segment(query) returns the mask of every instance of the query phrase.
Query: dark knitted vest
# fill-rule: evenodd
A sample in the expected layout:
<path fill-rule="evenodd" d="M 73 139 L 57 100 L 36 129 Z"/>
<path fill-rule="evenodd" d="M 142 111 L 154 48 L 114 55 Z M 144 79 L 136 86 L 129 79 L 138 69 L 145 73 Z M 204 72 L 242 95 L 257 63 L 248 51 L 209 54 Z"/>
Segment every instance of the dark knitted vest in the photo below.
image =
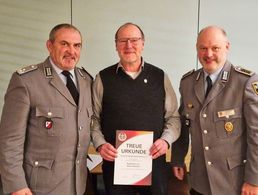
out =
<path fill-rule="evenodd" d="M 152 65 L 145 63 L 143 70 L 137 78 L 133 79 L 129 76 L 120 68 L 116 74 L 117 64 L 109 67 L 101 71 L 100 75 L 103 85 L 103 99 L 102 104 L 101 125 L 103 133 L 107 142 L 115 145 L 115 138 L 116 130 L 149 130 L 154 131 L 154 140 L 158 139 L 162 133 L 164 122 L 164 102 L 165 98 L 164 81 L 164 72 L 160 69 Z"/>

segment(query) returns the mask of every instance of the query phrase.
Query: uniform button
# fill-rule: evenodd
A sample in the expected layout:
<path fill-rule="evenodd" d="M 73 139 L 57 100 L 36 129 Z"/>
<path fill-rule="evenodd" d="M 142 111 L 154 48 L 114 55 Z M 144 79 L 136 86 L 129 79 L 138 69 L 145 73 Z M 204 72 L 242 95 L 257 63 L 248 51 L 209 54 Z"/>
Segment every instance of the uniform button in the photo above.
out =
<path fill-rule="evenodd" d="M 75 162 L 78 164 L 81 162 L 78 160 Z"/>
<path fill-rule="evenodd" d="M 208 151 L 209 149 L 209 147 L 207 146 L 205 146 L 205 150 Z"/>
<path fill-rule="evenodd" d="M 81 145 L 79 144 L 77 146 L 79 149 Z"/>
<path fill-rule="evenodd" d="M 49 118 L 50 117 L 52 116 L 52 112 L 48 112 L 47 114 Z"/>
<path fill-rule="evenodd" d="M 186 114 L 186 118 L 190 117 L 189 116 L 189 114 Z"/>
<path fill-rule="evenodd" d="M 212 162 L 208 161 L 207 163 L 209 166 L 212 165 Z"/>
<path fill-rule="evenodd" d="M 36 166 L 38 166 L 39 162 L 37 161 L 35 161 L 34 164 Z"/>
<path fill-rule="evenodd" d="M 79 130 L 82 130 L 83 127 L 81 126 L 79 126 Z"/>
<path fill-rule="evenodd" d="M 206 134 L 209 132 L 207 130 L 203 130 L 203 133 Z"/>
<path fill-rule="evenodd" d="M 246 163 L 247 161 L 248 160 L 243 160 L 243 163 Z"/>
<path fill-rule="evenodd" d="M 204 114 L 202 115 L 204 119 L 205 118 L 207 117 L 207 114 Z"/>
<path fill-rule="evenodd" d="M 81 111 L 81 109 L 79 109 L 79 114 Z"/>

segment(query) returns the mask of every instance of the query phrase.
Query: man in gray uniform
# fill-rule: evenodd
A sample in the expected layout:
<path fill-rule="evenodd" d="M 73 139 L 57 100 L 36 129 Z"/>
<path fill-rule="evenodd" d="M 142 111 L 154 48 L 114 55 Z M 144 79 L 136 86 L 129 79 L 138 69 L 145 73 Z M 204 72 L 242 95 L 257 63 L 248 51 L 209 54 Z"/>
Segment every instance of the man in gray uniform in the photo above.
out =
<path fill-rule="evenodd" d="M 182 168 L 189 141 L 189 132 L 191 136 L 191 159 L 190 170 L 191 194 L 216 195 L 233 195 L 258 194 L 258 105 L 258 76 L 254 73 L 237 66 L 233 66 L 227 59 L 227 55 L 230 47 L 225 31 L 219 27 L 213 26 L 205 27 L 199 34 L 196 46 L 199 60 L 203 67 L 196 71 L 191 71 L 183 76 L 180 85 L 181 100 L 180 111 L 182 122 L 182 131 L 179 140 L 173 145 L 172 158 L 174 167 L 173 170 L 175 175 L 178 179 L 182 179 L 184 173 Z"/>
<path fill-rule="evenodd" d="M 91 89 L 92 79 L 85 70 L 76 67 L 80 57 L 82 42 L 81 34 L 77 28 L 69 24 L 59 24 L 52 29 L 46 44 L 50 55 L 44 62 L 22 68 L 12 75 L 5 97 L 5 101 L 3 109 L 0 127 L 0 169 L 4 193 L 10 193 L 13 195 L 41 195 L 45 194 L 50 195 L 82 195 L 85 190 L 87 175 L 86 161 L 88 148 L 90 140 L 90 125 L 92 112 L 91 95 Z"/>

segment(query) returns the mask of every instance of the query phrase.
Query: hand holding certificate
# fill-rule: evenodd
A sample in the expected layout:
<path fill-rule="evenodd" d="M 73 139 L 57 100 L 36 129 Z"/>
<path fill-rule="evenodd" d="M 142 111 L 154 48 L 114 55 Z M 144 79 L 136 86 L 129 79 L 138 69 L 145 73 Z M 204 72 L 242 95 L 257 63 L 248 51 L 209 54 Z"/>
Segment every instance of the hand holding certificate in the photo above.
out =
<path fill-rule="evenodd" d="M 151 185 L 152 165 L 152 157 L 149 151 L 153 143 L 153 131 L 124 130 L 117 130 L 116 135 L 116 146 L 118 154 L 115 160 L 114 173 L 114 184 L 121 185 Z"/>

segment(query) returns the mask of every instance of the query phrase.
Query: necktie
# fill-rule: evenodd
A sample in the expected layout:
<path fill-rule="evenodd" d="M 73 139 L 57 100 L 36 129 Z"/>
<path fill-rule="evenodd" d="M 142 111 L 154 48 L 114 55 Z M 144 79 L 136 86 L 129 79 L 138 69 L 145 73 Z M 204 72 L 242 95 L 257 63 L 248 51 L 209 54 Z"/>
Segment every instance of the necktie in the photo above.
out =
<path fill-rule="evenodd" d="M 212 81 L 209 75 L 206 77 L 207 87 L 205 95 L 205 99 L 207 97 L 212 87 Z"/>
<path fill-rule="evenodd" d="M 63 71 L 62 73 L 65 77 L 66 75 L 67 81 L 66 85 L 74 100 L 77 105 L 78 105 L 79 95 L 79 94 L 75 85 L 72 79 L 71 78 L 71 73 L 68 71 Z"/>

